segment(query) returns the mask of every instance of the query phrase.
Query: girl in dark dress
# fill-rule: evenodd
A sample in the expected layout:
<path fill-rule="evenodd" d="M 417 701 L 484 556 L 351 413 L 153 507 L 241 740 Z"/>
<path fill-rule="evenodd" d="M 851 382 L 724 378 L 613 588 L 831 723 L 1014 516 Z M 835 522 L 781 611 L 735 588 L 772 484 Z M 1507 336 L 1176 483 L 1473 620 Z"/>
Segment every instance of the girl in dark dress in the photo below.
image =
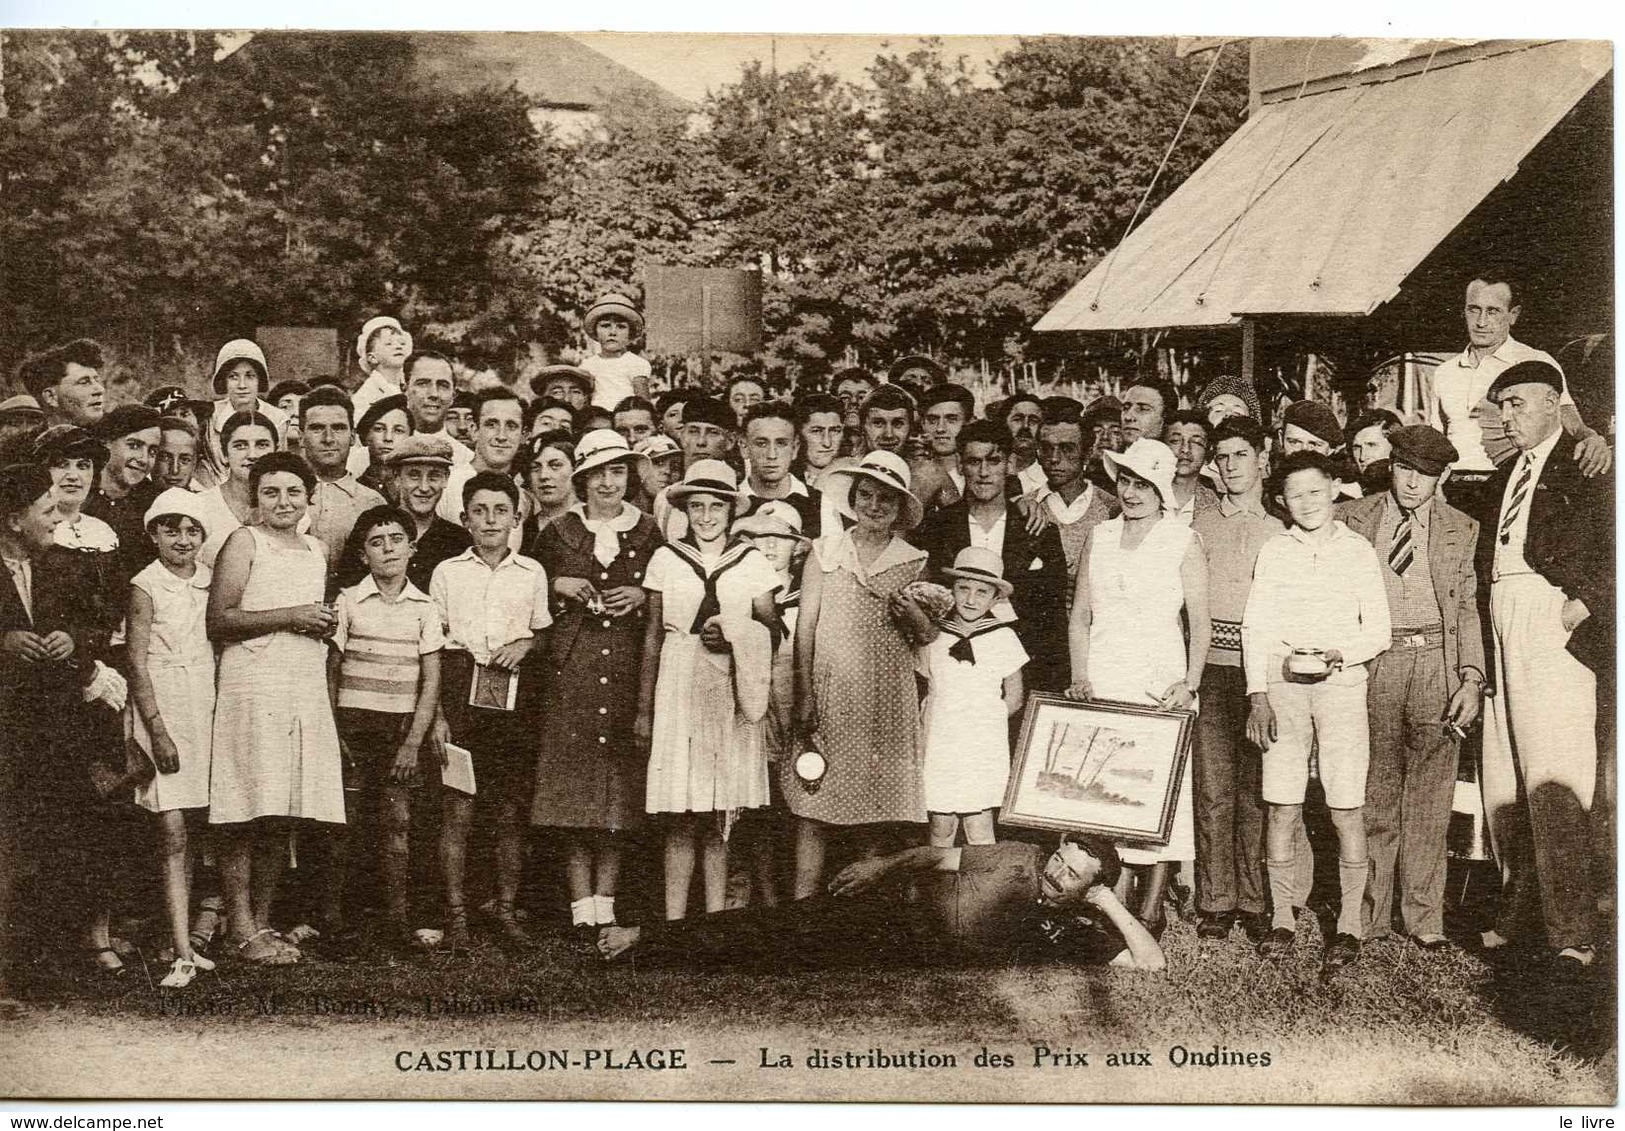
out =
<path fill-rule="evenodd" d="M 633 740 L 647 593 L 641 588 L 648 562 L 661 539 L 652 519 L 623 500 L 641 457 L 634 454 L 619 434 L 608 429 L 589 432 L 576 448 L 573 480 L 581 501 L 540 531 L 533 549 L 552 585 L 553 628 L 531 823 L 556 830 L 563 843 L 573 925 L 587 935 L 616 921 L 614 903 L 621 861 L 623 833 L 641 820 L 644 806 L 644 758 Z"/>

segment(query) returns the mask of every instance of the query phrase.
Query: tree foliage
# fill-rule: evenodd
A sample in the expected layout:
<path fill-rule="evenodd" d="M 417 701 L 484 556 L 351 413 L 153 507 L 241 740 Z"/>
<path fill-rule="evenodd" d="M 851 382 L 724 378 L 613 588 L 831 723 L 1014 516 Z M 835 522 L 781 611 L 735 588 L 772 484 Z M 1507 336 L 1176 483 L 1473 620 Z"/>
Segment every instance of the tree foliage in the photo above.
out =
<path fill-rule="evenodd" d="M 1026 39 L 980 76 L 935 43 L 877 58 L 865 83 L 848 83 L 811 64 L 781 73 L 752 63 L 694 113 L 637 97 L 603 107 L 597 127 L 564 139 L 534 122 L 517 90 L 448 91 L 422 82 L 410 36 L 265 32 L 224 58 L 208 33 L 5 32 L 5 113 L 0 118 L 0 243 L 4 281 L 0 354 L 8 365 L 24 350 L 82 332 L 144 345 L 151 362 L 270 323 L 351 326 L 382 309 L 456 343 L 578 345 L 579 311 L 606 287 L 638 289 L 649 262 L 761 268 L 768 368 L 827 369 L 851 351 L 868 364 L 920 349 L 960 360 L 1022 358 L 1034 349 L 1030 325 L 1122 235 L 1210 61 L 1175 58 L 1168 40 Z M 1171 191 L 1238 125 L 1245 102 L 1245 59 L 1236 51 L 1218 67 L 1147 207 Z"/>

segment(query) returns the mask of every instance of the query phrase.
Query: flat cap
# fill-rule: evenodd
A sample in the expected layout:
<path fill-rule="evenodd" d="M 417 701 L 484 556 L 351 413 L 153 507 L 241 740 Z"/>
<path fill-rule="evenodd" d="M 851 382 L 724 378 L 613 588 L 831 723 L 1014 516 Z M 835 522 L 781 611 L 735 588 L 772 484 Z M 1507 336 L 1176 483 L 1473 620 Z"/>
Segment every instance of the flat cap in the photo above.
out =
<path fill-rule="evenodd" d="M 127 403 L 110 410 L 91 430 L 93 435 L 104 441 L 112 441 L 139 431 L 160 428 L 162 415 L 158 409 L 139 403 Z"/>
<path fill-rule="evenodd" d="M 1290 405 L 1285 411 L 1282 418 L 1283 425 L 1294 425 L 1324 441 L 1334 450 L 1344 443 L 1343 429 L 1332 410 L 1326 405 L 1310 400 L 1301 400 Z"/>
<path fill-rule="evenodd" d="M 711 397 L 697 396 L 685 401 L 682 422 L 685 426 L 694 423 L 710 424 L 732 432 L 737 426 L 737 417 L 731 408 L 721 401 Z"/>
<path fill-rule="evenodd" d="M 1544 384 L 1561 393 L 1565 387 L 1562 372 L 1549 363 L 1537 360 L 1526 360 L 1510 366 L 1497 377 L 1490 387 L 1486 395 L 1491 402 L 1499 404 L 1499 397 L 1506 389 L 1523 384 Z"/>
<path fill-rule="evenodd" d="M 394 468 L 409 463 L 436 464 L 450 468 L 453 463 L 453 450 L 449 439 L 442 433 L 414 433 L 403 438 L 397 442 L 385 461 L 387 467 Z"/>
<path fill-rule="evenodd" d="M 1437 477 L 1459 458 L 1459 453 L 1452 443 L 1438 430 L 1426 425 L 1408 425 L 1395 430 L 1387 436 L 1392 449 L 1390 460 L 1392 464 L 1410 467 L 1428 476 Z"/>

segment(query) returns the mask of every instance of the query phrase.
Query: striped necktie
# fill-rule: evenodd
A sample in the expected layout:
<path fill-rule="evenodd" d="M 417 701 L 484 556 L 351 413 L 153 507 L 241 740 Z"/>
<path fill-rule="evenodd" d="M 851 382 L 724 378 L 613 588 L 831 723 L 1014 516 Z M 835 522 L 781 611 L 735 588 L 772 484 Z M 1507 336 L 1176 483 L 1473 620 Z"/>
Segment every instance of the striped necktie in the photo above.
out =
<path fill-rule="evenodd" d="M 1517 480 L 1505 509 L 1499 529 L 1499 540 L 1502 545 L 1506 545 L 1510 539 L 1512 531 L 1520 515 L 1531 485 L 1533 462 L 1533 452 L 1528 452 L 1523 455 Z"/>
<path fill-rule="evenodd" d="M 1389 566 L 1395 574 L 1402 577 L 1414 560 L 1415 555 L 1412 541 L 1413 531 L 1413 511 L 1401 508 L 1401 518 L 1394 535 L 1388 559 Z"/>

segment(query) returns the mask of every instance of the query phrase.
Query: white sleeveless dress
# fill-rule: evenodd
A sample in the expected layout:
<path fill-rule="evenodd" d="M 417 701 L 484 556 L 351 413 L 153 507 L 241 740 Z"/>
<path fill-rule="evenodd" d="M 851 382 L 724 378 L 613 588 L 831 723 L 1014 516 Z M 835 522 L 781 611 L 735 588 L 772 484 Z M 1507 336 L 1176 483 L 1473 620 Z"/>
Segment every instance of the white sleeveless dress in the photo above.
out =
<path fill-rule="evenodd" d="M 1181 620 L 1184 598 L 1181 565 L 1194 534 L 1190 528 L 1163 516 L 1132 551 L 1121 546 L 1125 520 L 1120 516 L 1101 523 L 1093 529 L 1089 563 L 1091 622 L 1087 673 L 1096 698 L 1150 705 L 1174 682 L 1186 676 L 1187 652 Z M 1169 844 L 1163 848 L 1118 847 L 1123 863 L 1141 864 L 1195 859 L 1195 841 L 1190 802 L 1192 790 L 1191 760 L 1187 756 Z"/>
<path fill-rule="evenodd" d="M 326 641 L 287 631 L 229 643 L 220 652 L 213 736 L 213 759 L 209 799 L 211 824 L 237 823 L 268 816 L 303 818 L 334 823 L 345 823 L 340 750 L 325 677 Z M 323 599 L 326 565 L 318 540 L 301 534 L 302 549 L 285 548 L 260 526 L 249 526 L 255 542 L 255 558 L 239 607 L 248 612 L 316 603 Z"/>

